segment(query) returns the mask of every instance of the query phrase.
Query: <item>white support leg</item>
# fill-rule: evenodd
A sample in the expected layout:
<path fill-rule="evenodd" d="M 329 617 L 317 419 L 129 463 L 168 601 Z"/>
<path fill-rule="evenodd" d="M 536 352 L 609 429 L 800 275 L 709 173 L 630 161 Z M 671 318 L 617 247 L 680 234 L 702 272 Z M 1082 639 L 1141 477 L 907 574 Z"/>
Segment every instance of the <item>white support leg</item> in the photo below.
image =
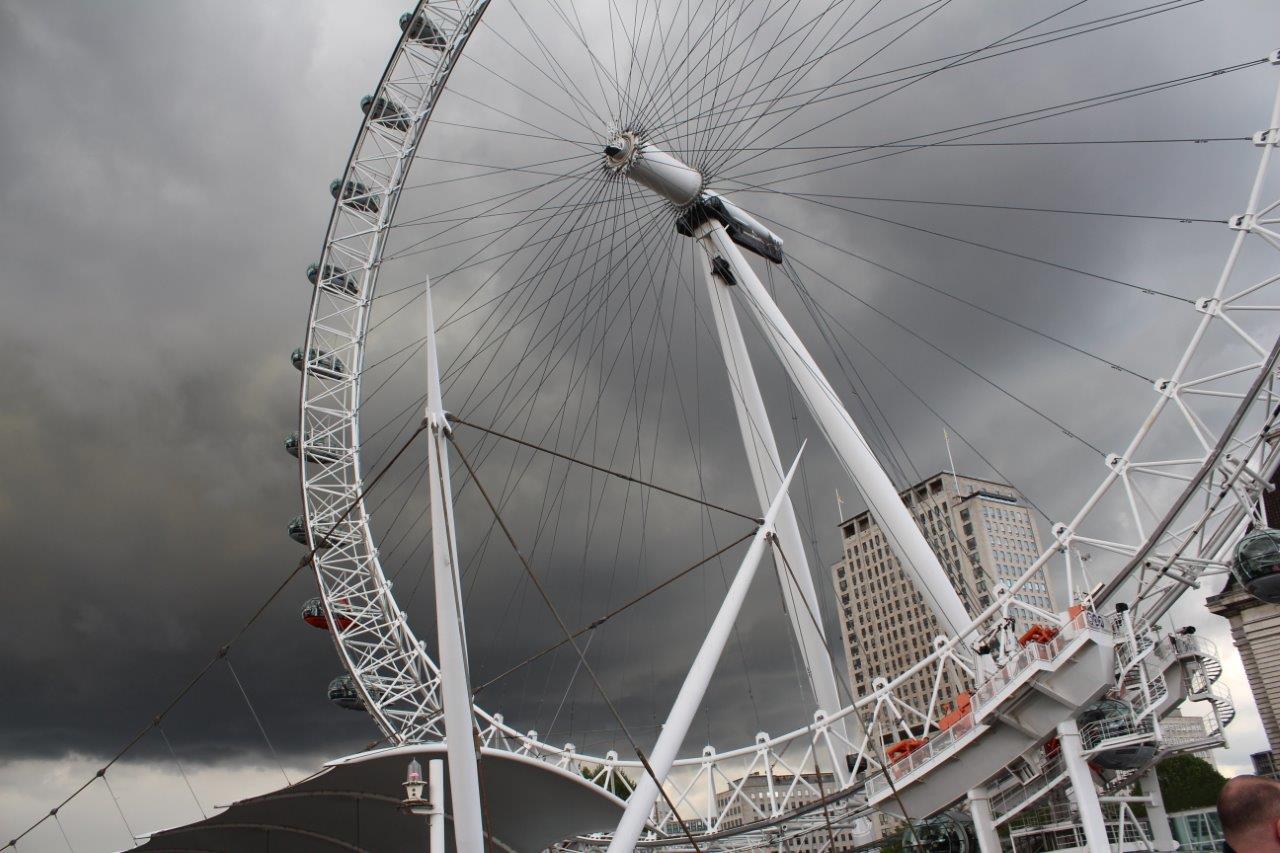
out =
<path fill-rule="evenodd" d="M 1106 853 L 1110 850 L 1103 814 L 1091 773 L 1083 756 L 1081 739 L 1076 721 L 1070 718 L 1057 726 L 1061 753 L 1063 757 L 1072 791 L 1072 797 L 1077 806 L 1089 853 Z"/>
<path fill-rule="evenodd" d="M 1162 853 L 1178 850 L 1178 844 L 1173 836 L 1158 780 L 1156 770 L 1153 766 L 1141 779 L 1141 788 L 1144 795 L 1150 799 L 1147 808 L 1147 814 L 1150 825 L 1152 838 L 1156 850 Z"/>
<path fill-rule="evenodd" d="M 699 238 L 711 257 L 721 256 L 730 264 L 742 298 L 757 319 L 771 348 L 775 351 L 838 458 L 862 494 L 892 549 L 947 633 L 953 634 L 968 626 L 970 618 L 951 581 L 865 439 L 822 372 L 738 248 L 729 237 L 723 225 L 711 220 L 703 226 Z"/>
<path fill-rule="evenodd" d="M 760 389 L 732 301 L 731 287 L 712 273 L 710 256 L 704 254 L 702 265 L 748 461 L 761 510 L 768 507 L 771 496 L 778 494 L 783 472 L 782 463 Z M 818 707 L 832 715 L 842 706 L 822 624 L 817 596 L 792 502 L 786 497 L 780 509 L 776 526 L 778 542 L 786 561 L 775 553 L 773 560 L 793 631 L 809 675 Z M 856 743 L 860 741 L 860 731 L 849 738 L 843 720 L 831 724 L 838 735 Z M 854 728 L 859 728 L 858 717 L 852 714 Z"/>
<path fill-rule="evenodd" d="M 1001 853 L 1001 847 L 990 805 L 989 792 L 985 787 L 979 786 L 969 791 L 967 795 L 972 819 L 980 853 Z"/>
<path fill-rule="evenodd" d="M 440 759 L 433 759 L 428 762 L 428 796 L 430 804 L 429 821 L 429 853 L 446 853 L 445 847 L 444 776 L 444 761 Z"/>
<path fill-rule="evenodd" d="M 484 836 L 468 664 L 449 470 L 445 442 L 449 428 L 442 403 L 439 368 L 429 282 L 426 291 L 426 346 L 428 362 L 428 398 L 425 416 L 429 442 L 428 471 L 432 532 L 436 617 L 440 662 L 440 681 L 449 770 L 449 783 L 456 847 L 465 853 L 481 853 L 484 849 Z"/>
<path fill-rule="evenodd" d="M 799 460 L 798 456 L 784 479 L 751 543 L 679 691 L 649 759 L 653 776 L 643 774 L 628 800 L 624 814 L 609 844 L 608 853 L 632 853 L 660 793 L 658 786 L 665 781 L 703 699 L 769 541 L 774 535 L 776 519 Z"/>

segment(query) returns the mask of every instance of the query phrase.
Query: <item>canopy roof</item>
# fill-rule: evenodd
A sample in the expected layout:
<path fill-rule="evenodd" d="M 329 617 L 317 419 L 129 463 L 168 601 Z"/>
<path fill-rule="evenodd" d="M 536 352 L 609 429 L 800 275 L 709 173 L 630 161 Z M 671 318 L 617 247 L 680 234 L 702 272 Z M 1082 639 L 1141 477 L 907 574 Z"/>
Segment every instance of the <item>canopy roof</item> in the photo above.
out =
<path fill-rule="evenodd" d="M 425 766 L 431 758 L 444 758 L 443 744 L 393 747 L 335 759 L 311 777 L 277 791 L 235 802 L 217 815 L 193 824 L 155 832 L 138 851 L 207 851 L 293 853 L 330 850 L 369 851 L 427 850 L 427 818 L 400 811 L 407 766 L 414 757 Z M 494 849 L 535 852 L 574 835 L 613 830 L 625 806 L 619 798 L 575 773 L 523 756 L 487 749 L 482 750 L 480 771 L 487 828 L 496 842 Z M 451 833 L 446 842 L 454 850 Z"/>

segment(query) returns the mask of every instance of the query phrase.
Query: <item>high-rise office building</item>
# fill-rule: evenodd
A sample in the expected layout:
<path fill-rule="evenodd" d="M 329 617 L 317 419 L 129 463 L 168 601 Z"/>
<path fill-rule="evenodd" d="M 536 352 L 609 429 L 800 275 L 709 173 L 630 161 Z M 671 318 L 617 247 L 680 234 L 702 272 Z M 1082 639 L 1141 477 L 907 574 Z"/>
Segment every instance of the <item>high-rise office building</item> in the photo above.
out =
<path fill-rule="evenodd" d="M 1029 506 L 1016 490 L 1004 484 L 942 471 L 900 493 L 929 541 L 968 610 L 975 614 L 993 603 L 996 585 L 1008 587 L 1033 564 L 1043 548 Z M 866 511 L 841 522 L 843 542 L 842 559 L 831 567 L 851 684 L 858 697 L 870 693 L 875 677 L 892 679 L 929 653 L 934 639 L 943 632 L 925 597 L 905 573 L 875 519 Z M 1042 570 L 1014 597 L 1045 611 L 1057 610 Z M 901 696 L 913 706 L 925 708 L 932 690 L 934 674 L 923 670 L 909 681 Z M 950 673 L 941 686 L 941 701 L 948 702 L 967 687 L 959 673 Z M 1018 628 L 1031 625 L 1033 613 L 1013 612 Z"/>

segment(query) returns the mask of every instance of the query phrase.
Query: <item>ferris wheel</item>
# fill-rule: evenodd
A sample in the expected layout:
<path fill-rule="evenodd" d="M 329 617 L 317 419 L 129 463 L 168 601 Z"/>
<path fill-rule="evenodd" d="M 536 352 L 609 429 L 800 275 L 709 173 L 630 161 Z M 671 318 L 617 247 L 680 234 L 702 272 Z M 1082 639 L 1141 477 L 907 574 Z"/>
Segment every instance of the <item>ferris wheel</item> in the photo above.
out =
<path fill-rule="evenodd" d="M 877 815 L 911 822 L 915 839 L 962 838 L 991 851 L 1001 827 L 1062 784 L 1091 792 L 1079 815 L 1088 847 L 1136 816 L 1100 804 L 1167 754 L 1159 720 L 1190 698 L 1206 701 L 1220 730 L 1234 714 L 1213 648 L 1168 622 L 1180 597 L 1236 567 L 1249 591 L 1265 596 L 1280 553 L 1263 506 L 1280 462 L 1276 361 L 1280 355 L 1279 51 L 1147 77 L 1087 75 L 1092 90 L 1046 85 L 1027 101 L 1006 69 L 1032 55 L 1065 68 L 1100 38 L 1140 44 L 1145 28 L 1196 3 L 1176 0 L 1099 13 L 1079 1 L 991 22 L 961 13 L 944 0 L 888 9 L 875 2 L 604 3 L 425 0 L 401 17 L 391 61 L 359 106 L 363 117 L 347 166 L 329 187 L 334 205 L 321 254 L 306 271 L 312 288 L 306 340 L 291 356 L 301 375 L 300 424 L 285 446 L 299 461 L 304 510 L 288 532 L 312 550 L 319 593 L 303 616 L 330 634 L 346 673 L 329 686 L 334 703 L 369 712 L 391 745 L 447 740 L 455 834 L 480 832 L 476 750 L 505 750 L 586 775 L 627 805 L 621 823 L 564 842 L 569 847 L 751 849 L 824 832 L 828 850 L 861 843 Z M 832 658 L 823 530 L 816 529 L 813 493 L 833 483 L 861 497 L 940 630 L 900 668 L 853 690 Z M 1071 481 L 1046 507 L 1047 546 L 1005 577 L 973 562 L 954 528 L 931 541 L 898 491 L 918 478 L 920 418 L 963 441 L 966 456 L 997 480 Z M 1073 198 L 1125 199 L 1138 185 L 1167 181 L 1129 151 L 1178 151 L 1152 159 L 1181 173 L 1207 155 L 1242 182 L 1236 207 L 1214 225 L 1175 209 L 1142 212 L 950 195 L 995 177 L 1002 192 L 1034 173 Z M 713 673 L 767 597 L 777 644 L 794 654 L 800 683 L 767 710 L 786 734 L 722 732 Z M 1267 93 L 1248 132 L 1188 136 L 1107 122 L 1117 107 L 1242 80 Z M 528 711 L 531 672 L 549 684 L 560 660 L 551 728 L 580 693 L 617 722 L 609 747 L 594 753 L 506 723 L 484 691 L 522 679 L 522 692 L 501 693 Z M 1153 241 L 1128 275 L 1061 253 L 1055 217 L 1105 219 L 1108 228 L 1184 228 L 1165 250 Z M 644 731 L 615 699 L 674 655 L 681 688 Z M 1002 347 L 1046 366 L 1030 391 L 995 363 Z M 716 569 L 699 606 L 673 607 L 661 597 Z M 924 704 L 906 699 L 905 685 L 925 672 L 934 687 Z M 1022 594 L 1051 574 L 1062 606 Z M 476 645 L 506 652 L 482 677 Z M 700 717 L 710 745 L 683 753 Z M 746 790 L 752 773 L 770 781 L 766 797 Z M 987 422 L 963 414 L 986 405 L 1000 415 Z M 948 706 L 942 684 L 967 686 Z M 1215 250 L 1215 269 L 1189 262 Z M 606 632 L 633 619 L 625 638 Z M 1089 231 L 1076 246 L 1104 245 Z"/>

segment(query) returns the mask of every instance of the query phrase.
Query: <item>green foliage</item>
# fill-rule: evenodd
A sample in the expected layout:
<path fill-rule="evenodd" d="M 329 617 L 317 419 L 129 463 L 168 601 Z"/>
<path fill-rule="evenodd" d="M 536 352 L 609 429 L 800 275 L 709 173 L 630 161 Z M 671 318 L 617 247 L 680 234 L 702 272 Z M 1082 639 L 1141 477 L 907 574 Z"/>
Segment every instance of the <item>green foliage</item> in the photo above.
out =
<path fill-rule="evenodd" d="M 626 800 L 635 786 L 634 780 L 622 770 L 616 769 L 606 785 L 603 777 L 596 781 L 595 777 L 600 773 L 601 768 L 583 764 L 581 770 L 583 777 L 604 788 L 621 799 Z"/>
<path fill-rule="evenodd" d="M 1215 806 L 1220 791 L 1226 780 L 1211 764 L 1189 753 L 1168 758 L 1157 766 L 1157 774 L 1166 810 L 1170 812 Z"/>

